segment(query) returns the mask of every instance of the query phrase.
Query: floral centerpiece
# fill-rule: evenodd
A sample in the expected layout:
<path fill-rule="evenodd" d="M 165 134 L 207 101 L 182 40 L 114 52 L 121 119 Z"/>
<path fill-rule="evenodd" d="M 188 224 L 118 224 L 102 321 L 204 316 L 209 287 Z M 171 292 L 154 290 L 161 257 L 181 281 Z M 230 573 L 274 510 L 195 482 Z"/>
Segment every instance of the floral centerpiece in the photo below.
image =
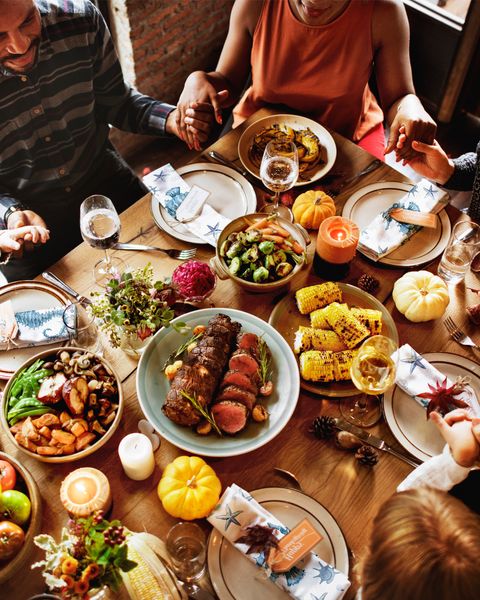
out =
<path fill-rule="evenodd" d="M 109 280 L 105 292 L 93 292 L 92 314 L 98 319 L 100 327 L 108 336 L 112 346 L 117 347 L 138 349 L 147 338 L 160 329 L 169 325 L 175 314 L 172 306 L 178 298 L 175 287 L 168 282 L 154 279 L 152 265 L 148 264 L 144 267 L 131 271 L 127 271 Z M 181 328 L 183 324 L 177 324 L 176 329 Z"/>
<path fill-rule="evenodd" d="M 128 559 L 128 547 L 126 543 L 126 533 L 118 520 L 106 521 L 100 511 L 86 518 L 69 520 L 67 527 L 62 530 L 61 540 L 58 544 L 50 535 L 43 534 L 34 537 L 34 543 L 46 552 L 46 559 L 34 564 L 31 568 L 43 568 L 43 575 L 49 590 L 58 591 L 65 600 L 86 600 L 106 586 L 114 591 L 118 590 L 122 583 L 121 572 L 129 572 L 138 564 Z"/>

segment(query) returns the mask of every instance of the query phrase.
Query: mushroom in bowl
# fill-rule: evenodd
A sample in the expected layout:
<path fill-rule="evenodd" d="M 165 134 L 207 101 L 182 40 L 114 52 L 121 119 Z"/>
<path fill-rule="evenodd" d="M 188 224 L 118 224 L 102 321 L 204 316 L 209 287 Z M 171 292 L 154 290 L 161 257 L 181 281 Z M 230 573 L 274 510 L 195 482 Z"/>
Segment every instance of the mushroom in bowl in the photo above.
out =
<path fill-rule="evenodd" d="M 286 287 L 307 263 L 306 247 L 310 242 L 310 237 L 304 228 L 297 224 L 293 224 L 281 217 L 274 215 L 267 216 L 261 213 L 254 213 L 234 219 L 223 230 L 218 239 L 216 249 L 216 256 L 211 263 L 220 279 L 230 278 L 247 291 L 255 293 L 275 292 Z"/>
<path fill-rule="evenodd" d="M 41 461 L 54 463 L 69 462 L 86 457 L 105 444 L 113 434 L 119 423 L 123 409 L 123 397 L 119 378 L 109 364 L 101 356 L 73 347 L 46 350 L 28 359 L 14 374 L 7 384 L 3 398 L 0 416 L 3 428 L 10 436 L 12 441 L 25 453 Z"/>

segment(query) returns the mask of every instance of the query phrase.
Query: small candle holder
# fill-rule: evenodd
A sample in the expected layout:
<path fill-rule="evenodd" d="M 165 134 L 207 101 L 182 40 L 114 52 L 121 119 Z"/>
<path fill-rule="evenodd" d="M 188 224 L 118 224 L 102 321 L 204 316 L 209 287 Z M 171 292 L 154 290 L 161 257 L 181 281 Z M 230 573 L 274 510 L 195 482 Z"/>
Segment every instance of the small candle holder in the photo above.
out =
<path fill-rule="evenodd" d="M 351 220 L 338 216 L 333 216 L 326 219 L 321 223 L 317 237 L 316 250 L 313 266 L 315 273 L 322 278 L 336 281 L 344 278 L 348 274 L 350 265 L 355 255 L 360 233 L 358 226 Z"/>
<path fill-rule="evenodd" d="M 99 510 L 107 513 L 111 507 L 112 499 L 109 482 L 106 476 L 98 469 L 87 467 L 83 467 L 71 472 L 62 482 L 60 492 L 60 498 L 64 507 L 72 517 L 83 518 L 87 517 L 92 513 Z"/>
<path fill-rule="evenodd" d="M 155 462 L 152 444 L 149 438 L 145 435 L 141 433 L 133 433 L 124 437 L 121 441 L 118 448 L 118 452 L 121 463 L 126 476 L 133 480 L 140 481 L 149 478 L 152 474 L 155 468 Z"/>

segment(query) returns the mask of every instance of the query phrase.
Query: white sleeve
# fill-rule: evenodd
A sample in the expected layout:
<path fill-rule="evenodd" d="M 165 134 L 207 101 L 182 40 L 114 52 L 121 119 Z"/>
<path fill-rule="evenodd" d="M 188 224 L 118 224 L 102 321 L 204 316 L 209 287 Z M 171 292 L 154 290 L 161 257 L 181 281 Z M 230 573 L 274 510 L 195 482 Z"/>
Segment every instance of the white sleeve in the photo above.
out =
<path fill-rule="evenodd" d="M 429 486 L 440 490 L 447 491 L 457 484 L 464 480 L 470 472 L 470 468 L 461 466 L 456 463 L 452 456 L 447 444 L 442 453 L 429 459 L 414 470 L 405 478 L 397 488 L 397 492 Z"/>

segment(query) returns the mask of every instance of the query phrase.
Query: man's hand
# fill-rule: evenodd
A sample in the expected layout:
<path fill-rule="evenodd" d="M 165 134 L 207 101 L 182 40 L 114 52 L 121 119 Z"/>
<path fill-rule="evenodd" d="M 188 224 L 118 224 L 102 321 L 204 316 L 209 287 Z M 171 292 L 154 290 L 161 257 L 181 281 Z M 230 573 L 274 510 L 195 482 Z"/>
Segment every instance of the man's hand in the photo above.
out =
<path fill-rule="evenodd" d="M 468 413 L 463 409 L 457 409 L 447 414 L 443 419 L 439 413 L 435 411 L 430 414 L 430 419 L 436 426 L 443 438 L 450 448 L 453 457 L 456 463 L 464 467 L 471 467 L 480 456 L 480 419 L 474 419 L 478 424 L 474 425 Z M 476 436 L 474 431 L 476 426 Z"/>
<path fill-rule="evenodd" d="M 212 105 L 207 103 L 193 102 L 190 106 L 183 111 L 178 107 L 169 114 L 166 123 L 166 131 L 171 134 L 175 135 L 187 143 L 190 149 L 201 150 L 201 144 L 207 141 L 214 122 L 214 114 Z"/>
<path fill-rule="evenodd" d="M 406 163 L 419 174 L 432 180 L 437 182 L 442 185 L 448 181 L 452 175 L 455 169 L 454 163 L 446 154 L 435 139 L 431 145 L 413 139 L 412 144 L 412 148 L 416 151 L 416 155 L 412 159 L 403 161 L 405 165 Z M 399 140 L 399 144 L 403 144 L 403 138 L 404 134 L 401 132 Z"/>
<path fill-rule="evenodd" d="M 27 226 L 35 226 L 47 229 L 45 221 L 36 213 L 30 210 L 24 210 L 22 211 L 15 211 L 8 217 L 7 228 L 10 230 Z M 34 249 L 34 244 L 36 243 L 28 234 L 25 238 L 24 243 L 20 249 L 13 255 L 20 258 L 22 257 L 24 251 L 30 251 Z"/>

